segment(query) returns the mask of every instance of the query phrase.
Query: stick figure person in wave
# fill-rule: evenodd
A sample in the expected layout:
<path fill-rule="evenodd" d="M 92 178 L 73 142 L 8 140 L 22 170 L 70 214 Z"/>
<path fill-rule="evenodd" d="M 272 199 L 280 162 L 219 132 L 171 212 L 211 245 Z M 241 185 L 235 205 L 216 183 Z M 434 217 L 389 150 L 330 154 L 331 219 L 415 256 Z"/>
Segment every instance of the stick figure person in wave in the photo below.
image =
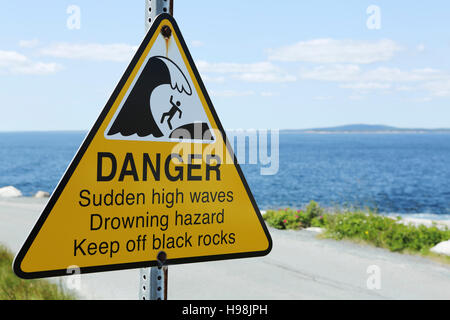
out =
<path fill-rule="evenodd" d="M 180 120 L 182 116 L 182 112 L 179 107 L 180 107 L 181 103 L 182 102 L 178 101 L 177 100 L 176 105 L 173 101 L 173 94 L 170 99 L 170 104 L 171 102 L 172 108 L 167 112 L 163 113 L 160 123 L 162 124 L 164 121 L 165 117 L 168 117 L 167 122 L 168 125 L 171 131 L 173 129 L 171 123 L 172 118 L 174 117 L 177 112 L 179 112 L 179 118 Z"/>
<path fill-rule="evenodd" d="M 182 70 L 172 60 L 162 56 L 152 56 L 147 62 L 134 85 L 130 90 L 125 100 L 116 112 L 105 131 L 105 137 L 109 139 L 130 140 L 152 140 L 169 141 L 184 139 L 213 141 L 213 137 L 201 104 L 192 102 L 193 89 Z M 179 107 L 183 104 L 183 110 Z"/>

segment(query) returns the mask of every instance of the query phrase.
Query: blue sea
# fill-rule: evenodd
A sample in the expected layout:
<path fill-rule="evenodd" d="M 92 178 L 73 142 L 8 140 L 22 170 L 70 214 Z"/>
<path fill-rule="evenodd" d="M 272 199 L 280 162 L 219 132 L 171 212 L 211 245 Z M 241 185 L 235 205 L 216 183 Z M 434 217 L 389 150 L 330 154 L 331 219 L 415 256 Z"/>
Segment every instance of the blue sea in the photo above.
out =
<path fill-rule="evenodd" d="M 313 199 L 326 207 L 368 207 L 386 213 L 421 216 L 438 215 L 445 219 L 450 219 L 450 134 L 286 134 L 280 133 L 279 169 L 276 175 L 260 175 L 260 165 L 243 164 L 242 169 L 260 209 L 287 207 L 301 208 Z M 12 185 L 19 189 L 26 196 L 31 196 L 39 190 L 52 192 L 84 139 L 86 132 L 31 132 L 29 133 L 0 133 L 0 187 Z"/>

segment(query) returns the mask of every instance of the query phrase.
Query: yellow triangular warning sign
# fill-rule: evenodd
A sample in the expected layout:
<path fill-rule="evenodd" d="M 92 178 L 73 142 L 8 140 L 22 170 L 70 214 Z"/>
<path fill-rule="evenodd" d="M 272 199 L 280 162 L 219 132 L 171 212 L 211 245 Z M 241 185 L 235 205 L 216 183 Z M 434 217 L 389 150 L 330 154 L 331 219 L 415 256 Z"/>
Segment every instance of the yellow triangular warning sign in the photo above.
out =
<path fill-rule="evenodd" d="M 233 152 L 180 32 L 173 18 L 166 13 L 156 19 L 121 80 L 51 197 L 43 212 L 14 262 L 14 271 L 19 277 L 32 278 L 67 275 L 76 266 L 83 273 L 156 266 L 158 253 L 164 252 L 167 258 L 166 264 L 174 264 L 258 256 L 269 253 L 272 246 L 271 238 Z"/>

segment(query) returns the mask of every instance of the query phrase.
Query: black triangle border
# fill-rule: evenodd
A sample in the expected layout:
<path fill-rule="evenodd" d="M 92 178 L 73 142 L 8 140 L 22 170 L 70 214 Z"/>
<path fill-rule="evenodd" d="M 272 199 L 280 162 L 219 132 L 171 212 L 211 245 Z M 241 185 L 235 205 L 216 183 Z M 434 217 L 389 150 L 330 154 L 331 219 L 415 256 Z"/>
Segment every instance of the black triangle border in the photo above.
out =
<path fill-rule="evenodd" d="M 232 149 L 229 143 L 228 139 L 201 78 L 188 49 L 176 22 L 171 15 L 164 13 L 158 16 L 153 22 L 151 27 L 126 70 L 92 128 L 87 135 L 49 200 L 43 211 L 22 247 L 14 259 L 13 266 L 14 273 L 20 278 L 31 279 L 70 275 L 66 269 L 35 272 L 24 272 L 21 268 L 21 264 L 28 251 L 71 177 L 103 122 L 139 60 L 148 44 L 162 21 L 168 19 L 173 26 L 185 54 L 207 103 L 216 124 L 223 137 L 229 152 L 234 158 L 235 166 L 267 238 L 269 244 L 267 250 L 250 252 L 213 255 L 185 258 L 169 259 L 166 261 L 167 265 L 212 261 L 254 257 L 267 255 L 272 249 L 272 239 L 258 207 Z M 85 267 L 80 268 L 81 274 L 99 272 L 151 267 L 158 266 L 157 260 L 128 263 L 114 264 L 109 265 Z"/>

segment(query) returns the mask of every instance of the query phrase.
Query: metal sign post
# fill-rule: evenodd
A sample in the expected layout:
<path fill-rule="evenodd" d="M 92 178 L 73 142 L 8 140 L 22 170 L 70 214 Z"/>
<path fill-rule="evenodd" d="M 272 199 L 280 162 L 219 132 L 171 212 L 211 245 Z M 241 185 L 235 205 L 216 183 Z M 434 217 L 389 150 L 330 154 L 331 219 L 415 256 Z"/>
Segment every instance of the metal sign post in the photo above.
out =
<path fill-rule="evenodd" d="M 150 268 L 141 268 L 140 273 L 140 281 L 139 300 L 167 300 L 168 284 L 168 267 L 164 265 L 166 259 L 166 255 L 163 251 L 158 254 L 157 260 L 158 259 L 159 266 Z"/>
<path fill-rule="evenodd" d="M 168 13 L 173 16 L 173 0 L 145 0 L 145 21 L 146 33 L 149 30 L 151 25 L 156 17 L 157 16 L 162 13 Z"/>
<path fill-rule="evenodd" d="M 139 300 L 167 300 L 168 284 L 168 267 L 164 265 L 167 257 L 163 251 L 158 254 L 157 260 L 158 259 L 159 266 L 150 268 L 141 268 L 140 275 Z M 159 14 L 166 13 L 173 15 L 173 0 L 145 0 L 145 29 L 147 34 L 154 20 Z"/>

